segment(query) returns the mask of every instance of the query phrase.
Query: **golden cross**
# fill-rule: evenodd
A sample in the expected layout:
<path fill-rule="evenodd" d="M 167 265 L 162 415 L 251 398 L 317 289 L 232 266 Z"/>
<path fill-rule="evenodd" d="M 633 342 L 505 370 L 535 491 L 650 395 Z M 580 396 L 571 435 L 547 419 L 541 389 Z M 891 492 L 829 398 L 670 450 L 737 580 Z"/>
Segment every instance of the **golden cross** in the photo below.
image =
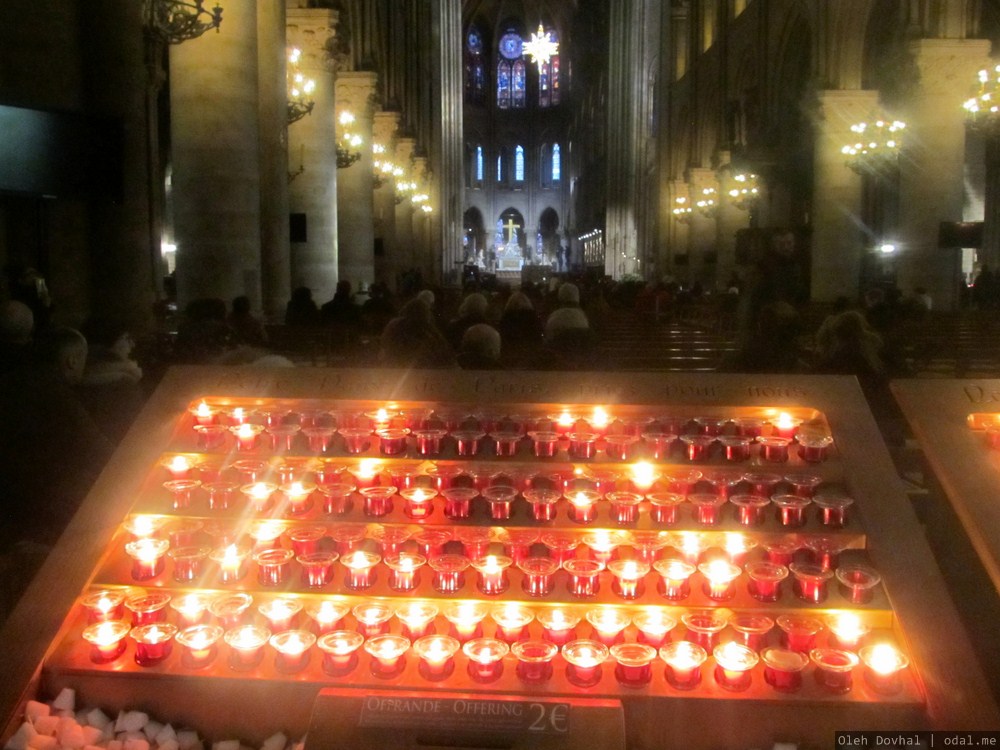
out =
<path fill-rule="evenodd" d="M 514 230 L 519 226 L 514 223 L 512 218 L 509 218 L 507 223 L 502 226 L 507 229 L 508 233 L 508 243 L 513 241 L 514 237 Z"/>

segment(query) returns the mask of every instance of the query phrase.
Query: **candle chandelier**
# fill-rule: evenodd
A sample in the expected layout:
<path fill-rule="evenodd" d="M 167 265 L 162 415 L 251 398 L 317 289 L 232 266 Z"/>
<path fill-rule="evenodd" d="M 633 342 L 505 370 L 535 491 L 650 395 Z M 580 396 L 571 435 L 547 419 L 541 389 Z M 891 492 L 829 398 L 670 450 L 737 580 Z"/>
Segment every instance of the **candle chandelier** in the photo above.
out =
<path fill-rule="evenodd" d="M 291 124 L 303 118 L 311 113 L 315 104 L 312 95 L 315 89 L 315 81 L 305 77 L 299 68 L 299 62 L 301 58 L 301 52 L 299 48 L 293 47 L 288 50 L 287 69 L 286 75 L 287 83 L 287 123 Z"/>
<path fill-rule="evenodd" d="M 897 165 L 902 133 L 906 126 L 904 122 L 885 118 L 877 118 L 872 123 L 862 122 L 852 125 L 850 129 L 856 136 L 856 140 L 842 147 L 841 152 L 846 158 L 846 165 L 858 174 L 881 174 L 892 169 Z"/>
<path fill-rule="evenodd" d="M 700 198 L 694 203 L 698 210 L 706 217 L 710 218 L 714 216 L 718 208 L 718 191 L 713 187 L 703 187 L 700 192 Z"/>
<path fill-rule="evenodd" d="M 396 180 L 395 187 L 394 201 L 396 205 L 402 204 L 410 194 L 416 190 L 417 186 L 416 182 L 411 180 Z"/>
<path fill-rule="evenodd" d="M 983 69 L 978 72 L 978 93 L 964 102 L 963 107 L 966 112 L 966 120 L 970 127 L 985 132 L 997 132 L 1000 128 L 1000 64 L 991 69 Z"/>
<path fill-rule="evenodd" d="M 217 3 L 211 11 L 205 9 L 203 0 L 195 0 L 189 3 L 182 0 L 145 0 L 144 15 L 146 28 L 149 33 L 169 44 L 178 44 L 190 39 L 195 39 L 211 29 L 218 31 L 221 23 L 223 9 Z"/>
<path fill-rule="evenodd" d="M 550 32 L 546 31 L 540 22 L 537 31 L 533 33 L 530 41 L 522 43 L 522 53 L 531 56 L 532 60 L 538 67 L 540 71 L 544 65 L 550 61 L 553 56 L 559 53 L 559 43 L 552 39 Z"/>
<path fill-rule="evenodd" d="M 338 119 L 340 127 L 340 136 L 337 142 L 337 167 L 341 169 L 350 167 L 362 157 L 360 148 L 363 144 L 363 138 L 352 130 L 356 119 L 350 111 L 342 111 Z"/>
<path fill-rule="evenodd" d="M 672 210 L 672 214 L 676 220 L 682 223 L 689 223 L 691 214 L 693 210 L 689 199 L 685 196 L 679 196 L 674 199 L 674 206 Z"/>
<path fill-rule="evenodd" d="M 737 173 L 732 176 L 732 187 L 726 192 L 730 203 L 735 207 L 742 210 L 747 210 L 750 206 L 759 196 L 760 190 L 758 176 L 752 173 L 742 173 Z"/>
<path fill-rule="evenodd" d="M 397 165 L 389 159 L 385 157 L 385 146 L 381 144 L 377 143 L 373 145 L 373 166 L 374 188 L 377 189 L 383 186 L 388 179 L 400 179 L 404 174 L 403 168 Z"/>

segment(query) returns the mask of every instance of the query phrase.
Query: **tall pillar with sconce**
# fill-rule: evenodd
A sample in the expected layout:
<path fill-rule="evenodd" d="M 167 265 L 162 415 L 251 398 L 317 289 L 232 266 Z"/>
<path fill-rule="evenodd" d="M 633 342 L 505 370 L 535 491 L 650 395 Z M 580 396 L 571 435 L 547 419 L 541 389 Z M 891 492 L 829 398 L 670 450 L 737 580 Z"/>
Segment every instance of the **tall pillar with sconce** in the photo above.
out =
<path fill-rule="evenodd" d="M 288 171 L 289 209 L 294 219 L 291 241 L 291 288 L 306 286 L 313 290 L 313 297 L 319 305 L 333 297 L 338 279 L 338 224 L 337 205 L 338 179 L 335 122 L 335 78 L 337 62 L 330 54 L 340 14 L 334 10 L 315 8 L 288 8 L 286 17 L 287 45 L 301 51 L 298 64 L 302 75 L 314 82 L 311 112 L 288 125 Z"/>
<path fill-rule="evenodd" d="M 340 71 L 336 78 L 337 113 L 349 112 L 354 116 L 353 131 L 362 140 L 357 161 L 337 172 L 337 202 L 339 259 L 339 277 L 350 281 L 355 289 L 369 286 L 374 280 L 374 243 L 372 174 L 373 164 L 372 148 L 374 107 L 377 77 L 377 73 L 365 71 Z"/>
<path fill-rule="evenodd" d="M 659 267 L 663 269 L 669 269 L 672 275 L 679 278 L 686 278 L 690 259 L 690 223 L 693 210 L 687 181 L 681 180 L 673 180 L 669 183 L 671 202 L 669 208 L 670 218 L 669 240 L 666 250 L 669 256 L 661 257 Z"/>
<path fill-rule="evenodd" d="M 736 269 L 736 233 L 747 226 L 750 206 L 748 202 L 739 200 L 738 196 L 730 195 L 731 191 L 739 191 L 739 184 L 736 180 L 737 174 L 745 177 L 746 173 L 737 171 L 729 162 L 731 154 L 727 151 L 721 151 L 718 157 L 721 166 L 717 173 L 719 193 L 717 217 L 716 260 L 715 286 L 718 291 L 725 291 L 729 280 Z"/>
<path fill-rule="evenodd" d="M 847 166 L 842 149 L 852 136 L 851 125 L 869 118 L 878 105 L 878 92 L 867 90 L 829 90 L 820 92 L 813 162 L 814 181 L 812 211 L 811 270 L 811 297 L 814 301 L 829 302 L 842 295 L 853 298 L 858 295 L 863 253 L 871 251 L 873 242 L 859 225 L 858 218 L 861 214 L 862 192 L 862 177 Z"/>
<path fill-rule="evenodd" d="M 402 179 L 401 171 L 395 163 L 396 136 L 401 116 L 399 112 L 387 111 L 375 112 L 373 120 L 373 145 L 378 144 L 383 150 L 381 154 L 375 156 L 375 187 L 373 195 L 373 212 L 375 241 L 381 245 L 381 254 L 374 257 L 375 278 L 396 290 L 397 282 L 395 256 L 397 251 L 395 231 L 395 187 L 397 178 Z"/>
<path fill-rule="evenodd" d="M 416 187 L 410 200 L 412 208 L 411 219 L 414 253 L 414 267 L 419 270 L 427 282 L 433 282 L 439 278 L 439 262 L 436 256 L 434 231 L 436 226 L 432 221 L 433 212 L 429 202 L 428 187 L 431 181 L 427 156 L 416 156 L 413 160 Z"/>
<path fill-rule="evenodd" d="M 260 209 L 262 309 L 268 321 L 280 321 L 290 294 L 290 268 L 287 130 L 286 107 L 286 15 L 284 2 L 258 4 L 258 35 L 260 130 Z"/>
<path fill-rule="evenodd" d="M 711 288 L 716 275 L 718 230 L 717 223 L 719 200 L 718 184 L 714 170 L 706 168 L 693 168 L 688 172 L 691 186 L 691 199 L 694 203 L 689 230 L 689 280 L 693 282 L 697 281 Z"/>
<path fill-rule="evenodd" d="M 416 143 L 415 138 L 401 137 L 396 140 L 395 160 L 404 170 L 405 174 L 402 181 L 397 181 L 394 201 L 395 219 L 394 233 L 395 235 L 396 251 L 391 264 L 396 275 L 414 267 L 415 263 L 414 242 L 412 227 L 413 204 L 410 199 L 414 192 L 416 170 L 413 164 L 413 159 Z"/>
<path fill-rule="evenodd" d="M 936 309 L 952 309 L 958 302 L 960 263 L 957 249 L 938 249 L 939 222 L 963 219 L 965 126 L 961 106 L 968 95 L 969 85 L 989 54 L 990 41 L 978 39 L 923 39 L 910 42 L 910 50 L 919 72 L 918 82 L 908 100 L 907 118 L 909 138 L 904 158 L 900 159 L 900 255 L 897 262 L 899 287 L 908 294 L 918 285 L 927 288 Z"/>
<path fill-rule="evenodd" d="M 176 279 L 179 305 L 201 298 L 220 298 L 227 301 L 244 294 L 258 310 L 261 302 L 260 157 L 257 3 L 253 0 L 225 0 L 225 33 L 208 33 L 196 41 L 170 47 L 170 85 L 173 213 L 177 252 Z"/>

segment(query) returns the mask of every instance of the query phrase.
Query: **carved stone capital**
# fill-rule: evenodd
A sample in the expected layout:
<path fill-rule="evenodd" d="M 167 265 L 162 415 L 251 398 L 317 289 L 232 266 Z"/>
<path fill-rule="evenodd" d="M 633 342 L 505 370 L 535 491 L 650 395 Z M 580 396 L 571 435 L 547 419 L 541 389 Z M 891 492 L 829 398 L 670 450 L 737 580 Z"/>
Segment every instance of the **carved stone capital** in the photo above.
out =
<path fill-rule="evenodd" d="M 338 110 L 350 110 L 357 118 L 372 119 L 376 103 L 377 73 L 367 71 L 340 71 L 336 79 L 336 98 Z"/>
<path fill-rule="evenodd" d="M 388 111 L 380 111 L 374 113 L 373 124 L 373 138 L 375 142 L 383 144 L 387 148 L 387 153 L 391 155 L 395 149 L 395 138 L 398 128 L 401 116 L 400 112 Z"/>
<path fill-rule="evenodd" d="M 339 48 L 336 32 L 340 14 L 335 10 L 323 9 L 288 8 L 286 16 L 286 38 L 288 46 L 298 47 L 301 51 L 300 66 L 302 70 L 307 71 L 334 73 L 338 70 L 345 56 Z"/>
<path fill-rule="evenodd" d="M 964 100 L 976 83 L 976 74 L 981 68 L 990 67 L 994 64 L 989 58 L 991 42 L 985 39 L 922 39 L 911 42 L 909 46 L 920 77 L 919 85 L 925 92 L 933 94 L 945 94 L 954 93 L 957 100 Z"/>
<path fill-rule="evenodd" d="M 873 90 L 825 90 L 817 92 L 818 112 L 818 121 L 823 123 L 823 129 L 829 133 L 834 133 L 846 143 L 850 137 L 850 126 L 863 121 L 869 121 L 879 108 L 879 99 L 878 92 Z"/>

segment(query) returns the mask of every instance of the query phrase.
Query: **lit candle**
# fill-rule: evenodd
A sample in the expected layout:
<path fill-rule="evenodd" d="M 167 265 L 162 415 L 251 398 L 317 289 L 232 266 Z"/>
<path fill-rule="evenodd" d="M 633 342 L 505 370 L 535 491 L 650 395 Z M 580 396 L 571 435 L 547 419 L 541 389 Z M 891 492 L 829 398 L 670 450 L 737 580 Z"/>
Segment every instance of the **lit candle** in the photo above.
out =
<path fill-rule="evenodd" d="M 563 645 L 561 651 L 563 658 L 567 663 L 566 674 L 570 683 L 578 687 L 591 687 L 599 683 L 601 676 L 601 666 L 608 658 L 610 654 L 609 648 L 599 641 L 587 639 L 581 639 L 569 642 Z"/>
<path fill-rule="evenodd" d="M 674 545 L 685 561 L 693 565 L 698 563 L 705 548 L 705 541 L 700 533 L 695 532 L 681 531 L 675 538 Z"/>
<path fill-rule="evenodd" d="M 279 632 L 292 629 L 294 625 L 294 620 L 303 607 L 302 602 L 296 598 L 280 597 L 259 604 L 257 609 L 260 614 L 267 622 L 269 628 L 274 632 Z"/>
<path fill-rule="evenodd" d="M 100 664 L 109 662 L 118 658 L 126 649 L 125 639 L 131 628 L 129 623 L 118 620 L 109 620 L 94 623 L 84 629 L 82 636 L 91 646 L 90 653 L 90 658 L 92 662 Z"/>
<path fill-rule="evenodd" d="M 179 582 L 186 583 L 194 581 L 201 575 L 203 564 L 210 551 L 209 547 L 193 546 L 171 548 L 168 552 L 168 556 L 173 560 L 173 579 Z"/>
<path fill-rule="evenodd" d="M 166 540 L 151 538 L 144 538 L 125 544 L 125 551 L 132 559 L 131 575 L 134 580 L 140 581 L 154 579 L 163 572 L 165 565 L 164 559 L 170 543 Z"/>
<path fill-rule="evenodd" d="M 402 553 L 395 557 L 384 559 L 385 563 L 390 569 L 389 585 L 392 590 L 399 592 L 409 592 L 415 589 L 419 581 L 418 571 L 428 560 L 422 555 L 410 553 Z"/>
<path fill-rule="evenodd" d="M 543 597 L 549 595 L 553 591 L 556 571 L 561 567 L 558 562 L 551 558 L 545 557 L 530 557 L 520 560 L 517 564 L 524 575 L 522 579 L 522 590 L 530 596 L 535 597 Z"/>
<path fill-rule="evenodd" d="M 393 608 L 384 602 L 365 602 L 354 607 L 351 611 L 357 622 L 358 631 L 368 639 L 388 632 L 389 622 L 393 615 Z"/>
<path fill-rule="evenodd" d="M 618 547 L 628 543 L 630 537 L 624 532 L 599 529 L 585 534 L 582 539 L 588 550 L 591 558 L 607 564 L 611 559 Z"/>
<path fill-rule="evenodd" d="M 863 623 L 858 615 L 853 612 L 841 612 L 827 617 L 827 627 L 830 634 L 830 646 L 839 649 L 857 651 L 863 638 L 867 635 L 870 629 L 867 625 Z"/>
<path fill-rule="evenodd" d="M 497 631 L 495 637 L 508 643 L 512 643 L 520 639 L 525 635 L 527 626 L 534 620 L 534 614 L 532 610 L 525 606 L 513 603 L 508 603 L 491 609 L 490 615 L 497 625 Z"/>
<path fill-rule="evenodd" d="M 206 667 L 214 661 L 217 650 L 216 644 L 223 637 L 223 628 L 215 625 L 202 625 L 189 626 L 177 633 L 175 640 L 183 647 L 182 662 L 187 667 L 197 669 Z"/>
<path fill-rule="evenodd" d="M 707 660 L 707 651 L 699 645 L 686 641 L 677 641 L 665 645 L 659 649 L 659 656 L 666 664 L 666 677 L 669 684 L 678 689 L 688 690 L 697 686 L 701 679 L 701 665 Z"/>
<path fill-rule="evenodd" d="M 396 493 L 396 488 L 391 486 L 369 486 L 361 489 L 360 492 L 363 498 L 364 508 L 365 515 L 372 517 L 381 517 L 390 513 L 393 508 L 393 497 Z"/>
<path fill-rule="evenodd" d="M 658 587 L 659 594 L 672 601 L 679 601 L 687 598 L 690 592 L 690 584 L 689 579 L 696 569 L 691 563 L 682 560 L 666 559 L 653 562 L 653 568 L 660 576 Z"/>
<path fill-rule="evenodd" d="M 579 614 L 561 608 L 541 609 L 536 614 L 536 618 L 543 628 L 545 640 L 561 646 L 575 638 L 575 628 L 581 618 Z"/>
<path fill-rule="evenodd" d="M 783 640 L 785 647 L 791 650 L 807 653 L 814 647 L 817 635 L 823 627 L 823 622 L 813 617 L 794 615 L 782 615 L 776 618 L 777 625 L 783 632 Z"/>
<path fill-rule="evenodd" d="M 724 601 L 734 597 L 736 586 L 736 580 L 742 571 L 739 567 L 723 559 L 716 559 L 709 562 L 700 564 L 698 568 L 705 579 L 703 587 L 703 591 L 707 596 L 715 601 Z"/>
<path fill-rule="evenodd" d="M 649 645 L 641 643 L 619 643 L 610 647 L 610 656 L 617 661 L 615 675 L 620 684 L 627 687 L 641 687 L 651 682 L 652 672 L 651 664 L 657 655 L 657 649 Z"/>
<path fill-rule="evenodd" d="M 318 648 L 324 653 L 323 668 L 327 673 L 336 676 L 342 676 L 353 670 L 357 662 L 357 652 L 364 642 L 364 637 L 358 632 L 341 630 L 328 632 L 320 636 L 317 641 Z"/>
<path fill-rule="evenodd" d="M 859 651 L 860 660 L 865 664 L 865 678 L 868 685 L 879 694 L 889 695 L 899 692 L 902 688 L 902 674 L 909 664 L 909 659 L 900 651 L 888 643 L 881 643 L 865 647 Z"/>
<path fill-rule="evenodd" d="M 592 429 L 599 434 L 604 434 L 607 430 L 611 422 L 611 418 L 607 411 L 602 406 L 595 406 L 592 414 L 588 421 Z"/>
<path fill-rule="evenodd" d="M 749 527 L 762 524 L 766 516 L 766 510 L 771 501 L 769 497 L 751 494 L 738 494 L 731 497 L 730 502 L 736 509 L 737 519 L 740 525 Z"/>
<path fill-rule="evenodd" d="M 241 452 L 252 452 L 257 449 L 258 439 L 259 435 L 263 432 L 263 426 L 249 423 L 244 423 L 229 428 L 234 435 L 237 443 L 237 450 Z"/>
<path fill-rule="evenodd" d="M 196 421 L 198 425 L 208 425 L 212 424 L 215 418 L 215 410 L 210 407 L 204 400 L 203 400 L 191 409 Z"/>
<path fill-rule="evenodd" d="M 723 537 L 723 548 L 730 562 L 738 566 L 743 565 L 749 552 L 754 549 L 757 545 L 756 541 L 739 532 L 724 532 Z"/>
<path fill-rule="evenodd" d="M 576 419 L 572 414 L 565 410 L 564 410 L 555 418 L 554 430 L 561 435 L 566 435 L 572 430 L 576 423 Z"/>
<path fill-rule="evenodd" d="M 810 603 L 821 603 L 827 598 L 828 581 L 835 575 L 832 570 L 825 569 L 817 565 L 792 562 L 788 567 L 794 579 L 794 591 L 799 598 Z"/>
<path fill-rule="evenodd" d="M 382 560 L 379 555 L 361 550 L 355 550 L 354 552 L 340 559 L 341 564 L 347 569 L 344 584 L 348 589 L 355 591 L 368 589 L 374 584 L 376 576 L 374 567 Z"/>
<path fill-rule="evenodd" d="M 260 481 L 245 485 L 241 487 L 241 491 L 248 500 L 252 510 L 259 513 L 267 511 L 271 507 L 272 497 L 274 493 L 278 488 L 275 484 Z"/>
<path fill-rule="evenodd" d="M 621 599 L 630 600 L 638 598 L 643 594 L 643 579 L 650 570 L 650 566 L 646 563 L 634 560 L 616 560 L 608 563 L 607 567 L 614 577 L 612 589 Z"/>
<path fill-rule="evenodd" d="M 188 478 L 191 471 L 195 464 L 192 459 L 184 455 L 174 455 L 163 463 L 172 478 L 176 480 L 183 480 Z"/>
<path fill-rule="evenodd" d="M 299 480 L 295 480 L 282 485 L 280 489 L 285 498 L 288 502 L 288 512 L 292 515 L 301 515 L 309 511 L 312 506 L 312 495 L 316 488 L 315 484 L 303 482 Z"/>
<path fill-rule="evenodd" d="M 154 516 L 142 514 L 130 516 L 122 526 L 130 536 L 132 541 L 135 541 L 156 536 L 160 530 L 166 523 L 168 519 L 162 516 Z"/>
<path fill-rule="evenodd" d="M 451 623 L 455 637 L 464 642 L 480 636 L 481 623 L 488 613 L 487 605 L 479 602 L 468 601 L 453 603 L 446 605 L 442 612 L 446 619 Z"/>
<path fill-rule="evenodd" d="M 138 666 L 152 666 L 161 662 L 169 656 L 172 650 L 172 642 L 179 629 L 175 626 L 165 623 L 155 623 L 132 628 L 129 635 L 137 643 L 134 658 Z"/>
<path fill-rule="evenodd" d="M 475 682 L 486 683 L 494 681 L 503 673 L 503 659 L 509 651 L 509 646 L 502 641 L 490 638 L 476 638 L 463 643 L 462 650 L 468 659 L 467 673 Z"/>
<path fill-rule="evenodd" d="M 839 586 L 841 595 L 852 604 L 861 604 L 871 602 L 875 590 L 881 582 L 881 575 L 873 569 L 859 564 L 843 565 L 835 571 Z"/>
<path fill-rule="evenodd" d="M 218 565 L 220 582 L 224 584 L 234 583 L 242 579 L 246 572 L 246 561 L 250 553 L 246 548 L 238 546 L 234 543 L 224 548 L 215 550 L 211 554 L 210 559 Z"/>
<path fill-rule="evenodd" d="M 506 591 L 509 585 L 509 579 L 507 575 L 507 569 L 512 565 L 513 561 L 510 557 L 504 556 L 489 555 L 471 563 L 478 573 L 477 582 L 477 588 L 483 595 L 497 595 Z"/>
<path fill-rule="evenodd" d="M 307 615 L 313 620 L 317 633 L 321 635 L 337 630 L 341 625 L 343 619 L 351 609 L 346 603 L 325 599 L 320 601 L 310 603 L 305 609 Z"/>
<path fill-rule="evenodd" d="M 395 616 L 402 626 L 402 634 L 412 640 L 429 634 L 432 630 L 432 624 L 439 611 L 437 606 L 428 602 L 408 601 L 396 607 Z"/>
<path fill-rule="evenodd" d="M 686 612 L 681 615 L 681 619 L 686 629 L 686 640 L 701 646 L 707 652 L 711 651 L 718 645 L 719 633 L 727 626 L 727 621 L 722 615 L 712 611 Z"/>
<path fill-rule="evenodd" d="M 435 681 L 447 678 L 454 669 L 453 657 L 461 647 L 460 641 L 447 635 L 428 635 L 420 638 L 413 642 L 411 649 L 416 653 L 420 660 L 418 669 L 421 676 L 428 680 Z"/>
<path fill-rule="evenodd" d="M 851 651 L 826 648 L 828 649 L 812 649 L 809 653 L 809 657 L 816 667 L 815 676 L 817 682 L 829 692 L 838 694 L 850 692 L 853 682 L 853 670 L 860 662 L 859 657 Z"/>
<path fill-rule="evenodd" d="M 694 508 L 695 520 L 698 524 L 705 526 L 715 526 L 719 524 L 722 516 L 722 508 L 728 501 L 726 496 L 712 493 L 692 493 L 688 496 L 688 500 Z"/>
<path fill-rule="evenodd" d="M 514 643 L 511 647 L 511 651 L 518 659 L 516 674 L 522 681 L 530 683 L 539 683 L 547 681 L 552 673 L 552 660 L 559 651 L 558 647 L 546 641 L 538 640 L 526 640 Z"/>
<path fill-rule="evenodd" d="M 587 598 L 595 596 L 599 589 L 599 574 L 605 567 L 604 563 L 598 560 L 572 558 L 565 561 L 563 567 L 569 575 L 568 589 L 571 595 L 577 598 Z"/>
<path fill-rule="evenodd" d="M 612 607 L 599 607 L 586 612 L 586 618 L 593 628 L 595 638 L 606 645 L 610 646 L 623 639 L 623 631 L 630 623 L 630 616 L 622 610 Z"/>
<path fill-rule="evenodd" d="M 412 519 L 424 519 L 430 516 L 433 511 L 433 499 L 437 493 L 436 490 L 417 487 L 416 488 L 404 489 L 400 491 L 400 495 L 405 499 L 405 512 L 408 517 Z"/>
<path fill-rule="evenodd" d="M 176 612 L 177 622 L 181 628 L 188 628 L 202 623 L 209 612 L 210 598 L 206 593 L 189 593 L 172 599 L 169 607 Z"/>
<path fill-rule="evenodd" d="M 731 691 L 741 691 L 747 689 L 751 683 L 753 667 L 758 663 L 759 657 L 754 651 L 738 643 L 732 641 L 714 648 L 713 655 L 717 664 L 715 674 L 716 682 L 724 689 Z"/>
<path fill-rule="evenodd" d="M 354 478 L 356 486 L 362 490 L 377 487 L 379 480 L 379 476 L 382 471 L 382 466 L 381 462 L 375 459 L 361 459 L 356 466 L 349 468 L 348 471 Z"/>
<path fill-rule="evenodd" d="M 482 492 L 483 497 L 487 500 L 491 519 L 496 520 L 507 520 L 511 518 L 513 503 L 517 496 L 517 491 L 514 487 L 500 485 L 485 488 Z"/>
<path fill-rule="evenodd" d="M 470 516 L 472 500 L 480 494 L 476 489 L 467 487 L 449 487 L 440 491 L 445 500 L 445 507 L 444 512 L 446 517 L 453 519 L 464 519 Z"/>
<path fill-rule="evenodd" d="M 257 551 L 253 557 L 258 567 L 257 579 L 259 584 L 265 586 L 279 586 L 286 580 L 289 563 L 294 558 L 294 553 L 290 549 L 275 548 Z"/>
<path fill-rule="evenodd" d="M 632 621 L 639 632 L 639 642 L 658 648 L 668 641 L 670 632 L 676 625 L 676 620 L 666 615 L 660 607 L 649 607 L 641 610 L 634 615 Z"/>
<path fill-rule="evenodd" d="M 226 631 L 223 637 L 230 649 L 229 665 L 233 670 L 242 671 L 252 669 L 259 663 L 263 656 L 263 646 L 268 643 L 272 633 L 266 628 L 248 624 L 239 626 Z"/>
<path fill-rule="evenodd" d="M 410 641 L 402 636 L 386 634 L 366 640 L 363 647 L 372 657 L 370 670 L 375 677 L 387 678 L 399 674 L 405 666 L 405 653 L 410 649 Z"/>
<path fill-rule="evenodd" d="M 93 623 L 120 620 L 124 614 L 125 595 L 123 591 L 107 590 L 101 590 L 84 597 L 81 603 L 87 613 L 87 623 Z"/>
<path fill-rule="evenodd" d="M 794 436 L 796 430 L 803 420 L 792 417 L 788 412 L 779 412 L 777 418 L 771 420 L 772 429 L 774 434 L 779 437 L 790 439 Z"/>
<path fill-rule="evenodd" d="M 804 653 L 775 647 L 767 647 L 760 652 L 760 659 L 765 664 L 764 675 L 765 681 L 779 692 L 794 692 L 800 689 L 802 681 L 802 672 L 809 663 L 809 659 Z"/>
<path fill-rule="evenodd" d="M 284 673 L 292 673 L 300 671 L 308 664 L 310 650 L 316 641 L 316 637 L 312 632 L 301 630 L 287 630 L 270 636 L 269 643 L 276 652 L 275 666 L 277 671 Z"/>
<path fill-rule="evenodd" d="M 175 510 L 185 509 L 190 506 L 193 491 L 201 485 L 200 480 L 190 479 L 175 479 L 164 482 L 163 487 L 171 494 L 171 507 Z"/>

